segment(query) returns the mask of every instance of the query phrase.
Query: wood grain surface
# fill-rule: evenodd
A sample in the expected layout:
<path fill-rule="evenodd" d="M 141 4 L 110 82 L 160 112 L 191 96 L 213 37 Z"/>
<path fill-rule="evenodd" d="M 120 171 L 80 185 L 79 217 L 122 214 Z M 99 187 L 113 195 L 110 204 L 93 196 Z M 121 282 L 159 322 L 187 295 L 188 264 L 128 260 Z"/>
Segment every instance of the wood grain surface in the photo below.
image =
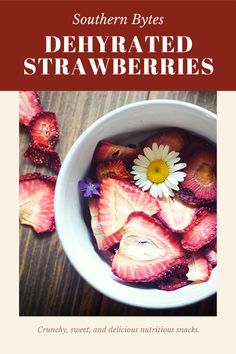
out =
<path fill-rule="evenodd" d="M 40 236 L 36 235 L 29 226 L 20 226 L 20 302 L 19 315 L 24 316 L 216 316 L 216 295 L 205 300 L 186 307 L 164 310 L 149 310 L 125 305 L 107 298 L 92 288 L 73 268 L 62 249 L 58 236 L 55 231 L 52 235 Z M 176 99 L 197 104 L 216 113 L 216 92 L 208 92 L 160 91 L 156 92 L 140 91 L 106 91 L 68 91 L 64 92 L 58 91 L 39 92 L 45 111 L 52 111 L 57 114 L 60 130 L 60 138 L 55 149 L 59 154 L 62 161 L 75 140 L 79 137 L 81 133 L 97 119 L 111 110 L 136 101 L 160 98 Z M 34 166 L 28 161 L 24 159 L 23 154 L 29 144 L 29 137 L 25 128 L 20 128 L 20 174 L 37 171 L 42 173 L 53 175 L 48 169 Z"/>

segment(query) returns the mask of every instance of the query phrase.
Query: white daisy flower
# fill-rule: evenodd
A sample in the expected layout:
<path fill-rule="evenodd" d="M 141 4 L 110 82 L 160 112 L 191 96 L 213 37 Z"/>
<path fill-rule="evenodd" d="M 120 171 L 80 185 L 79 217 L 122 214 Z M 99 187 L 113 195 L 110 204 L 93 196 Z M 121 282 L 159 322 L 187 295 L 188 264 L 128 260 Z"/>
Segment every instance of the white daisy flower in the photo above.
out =
<path fill-rule="evenodd" d="M 131 172 L 134 176 L 135 184 L 144 191 L 151 189 L 150 190 L 151 195 L 156 198 L 158 197 L 162 198 L 162 196 L 166 197 L 170 196 L 173 197 L 174 195 L 173 190 L 177 191 L 179 190 L 178 183 L 183 181 L 186 175 L 186 172 L 179 171 L 187 166 L 186 163 L 179 163 L 180 160 L 179 153 L 174 151 L 169 152 L 169 146 L 167 145 L 163 146 L 163 145 L 158 146 L 157 143 L 153 143 L 152 148 L 146 146 L 143 150 L 144 155 L 139 155 L 134 161 L 134 165 Z"/>

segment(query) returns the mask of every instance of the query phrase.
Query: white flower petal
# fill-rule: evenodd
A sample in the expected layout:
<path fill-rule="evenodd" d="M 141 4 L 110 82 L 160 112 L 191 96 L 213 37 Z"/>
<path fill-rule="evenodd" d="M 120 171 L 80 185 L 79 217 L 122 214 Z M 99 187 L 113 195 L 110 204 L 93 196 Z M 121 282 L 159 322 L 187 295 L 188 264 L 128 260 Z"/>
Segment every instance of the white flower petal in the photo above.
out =
<path fill-rule="evenodd" d="M 143 155 L 139 154 L 138 157 L 138 159 L 142 161 L 144 164 L 146 168 L 149 164 L 151 162 Z"/>
<path fill-rule="evenodd" d="M 170 167 L 171 165 L 171 167 L 175 164 L 181 160 L 181 158 L 179 157 L 172 159 L 171 160 L 167 162 Z"/>
<path fill-rule="evenodd" d="M 171 188 L 167 188 L 169 189 L 169 195 L 170 197 L 174 197 L 174 193 L 172 189 Z"/>
<path fill-rule="evenodd" d="M 159 152 L 161 158 L 164 148 L 164 145 L 161 144 L 159 147 Z"/>
<path fill-rule="evenodd" d="M 163 149 L 161 158 L 165 160 L 166 160 L 167 155 L 168 157 L 169 150 L 169 146 L 167 145 L 165 145 Z"/>
<path fill-rule="evenodd" d="M 134 180 L 137 180 L 141 178 L 147 178 L 146 174 L 142 173 L 139 173 L 134 176 Z"/>
<path fill-rule="evenodd" d="M 182 172 L 174 172 L 174 173 L 170 175 L 172 177 L 179 182 L 182 182 L 184 179 L 186 175 L 186 173 Z"/>
<path fill-rule="evenodd" d="M 158 190 L 158 197 L 161 198 L 162 198 L 162 193 L 163 195 L 162 190 L 161 188 L 160 188 Z M 160 185 L 158 186 L 160 187 Z"/>
<path fill-rule="evenodd" d="M 133 161 L 135 165 L 143 167 L 147 167 L 148 165 L 149 164 L 141 160 L 136 158 L 137 159 L 133 159 L 135 160 Z"/>
<path fill-rule="evenodd" d="M 147 181 L 146 178 L 142 178 L 138 180 L 134 183 L 138 186 L 140 186 L 140 185 Z"/>
<path fill-rule="evenodd" d="M 147 169 L 145 167 L 139 166 L 133 166 L 132 168 L 134 171 L 141 172 L 145 173 Z"/>
<path fill-rule="evenodd" d="M 138 184 L 139 188 L 143 188 L 146 184 L 147 180 L 143 181 L 144 182 L 139 181 L 142 182 Z"/>
<path fill-rule="evenodd" d="M 159 193 L 159 186 L 157 184 L 154 184 L 151 186 L 150 193 L 154 198 L 157 198 Z"/>
<path fill-rule="evenodd" d="M 174 197 L 174 193 L 172 189 L 173 188 L 169 188 L 166 184 L 166 187 L 168 191 L 169 197 Z"/>
<path fill-rule="evenodd" d="M 159 152 L 159 151 L 157 143 L 153 143 L 152 148 L 154 154 L 156 159 L 159 158 L 159 154 L 158 156 Z"/>
<path fill-rule="evenodd" d="M 151 188 L 152 184 L 152 182 L 151 181 L 147 181 L 143 183 L 143 185 L 144 186 L 140 185 L 140 189 L 141 187 L 143 191 L 145 191 Z"/>
<path fill-rule="evenodd" d="M 174 165 L 172 169 L 172 172 L 179 171 L 179 170 L 184 168 L 188 165 L 185 163 L 180 163 L 175 165 Z"/>
<path fill-rule="evenodd" d="M 186 173 L 181 171 L 176 171 L 178 172 L 175 172 L 171 174 L 174 178 L 185 177 L 186 177 Z"/>
<path fill-rule="evenodd" d="M 178 191 L 179 189 L 178 185 L 172 183 L 167 179 L 165 182 L 166 185 L 171 189 Z"/>
<path fill-rule="evenodd" d="M 155 160 L 159 160 L 162 159 L 162 156 L 159 150 L 158 152 L 155 156 Z"/>
<path fill-rule="evenodd" d="M 170 160 L 175 158 L 180 155 L 179 154 L 179 153 L 174 151 L 172 151 L 167 155 L 166 160 L 166 161 L 170 161 Z"/>
<path fill-rule="evenodd" d="M 167 179 L 170 183 L 174 185 L 178 185 L 178 181 L 179 182 L 177 178 L 175 177 L 175 173 L 173 173 L 169 175 Z"/>
<path fill-rule="evenodd" d="M 167 197 L 174 192 L 170 191 L 172 190 L 168 188 L 165 183 L 161 183 L 160 185 L 159 183 L 159 186 L 164 196 L 165 197 Z"/>
<path fill-rule="evenodd" d="M 155 156 L 151 148 L 149 147 L 145 147 L 143 150 L 144 153 L 148 160 L 151 161 L 155 160 Z"/>
<path fill-rule="evenodd" d="M 175 187 L 179 184 L 178 183 L 177 179 L 173 178 L 169 178 L 171 177 L 169 175 L 165 182 L 166 184 L 167 182 L 167 185 L 171 188 L 173 187 L 171 186 Z"/>

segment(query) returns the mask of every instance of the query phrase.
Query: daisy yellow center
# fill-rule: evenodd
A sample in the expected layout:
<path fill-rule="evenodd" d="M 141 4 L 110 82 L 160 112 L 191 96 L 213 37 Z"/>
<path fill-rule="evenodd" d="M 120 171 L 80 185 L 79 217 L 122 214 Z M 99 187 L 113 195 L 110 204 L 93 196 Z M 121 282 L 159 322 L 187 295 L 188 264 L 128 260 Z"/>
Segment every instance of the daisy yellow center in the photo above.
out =
<path fill-rule="evenodd" d="M 169 169 L 167 164 L 164 160 L 158 159 L 160 160 L 155 160 L 151 162 L 150 163 L 147 169 L 147 174 L 148 178 L 151 182 L 159 184 L 160 183 L 164 182 L 169 175 Z"/>

